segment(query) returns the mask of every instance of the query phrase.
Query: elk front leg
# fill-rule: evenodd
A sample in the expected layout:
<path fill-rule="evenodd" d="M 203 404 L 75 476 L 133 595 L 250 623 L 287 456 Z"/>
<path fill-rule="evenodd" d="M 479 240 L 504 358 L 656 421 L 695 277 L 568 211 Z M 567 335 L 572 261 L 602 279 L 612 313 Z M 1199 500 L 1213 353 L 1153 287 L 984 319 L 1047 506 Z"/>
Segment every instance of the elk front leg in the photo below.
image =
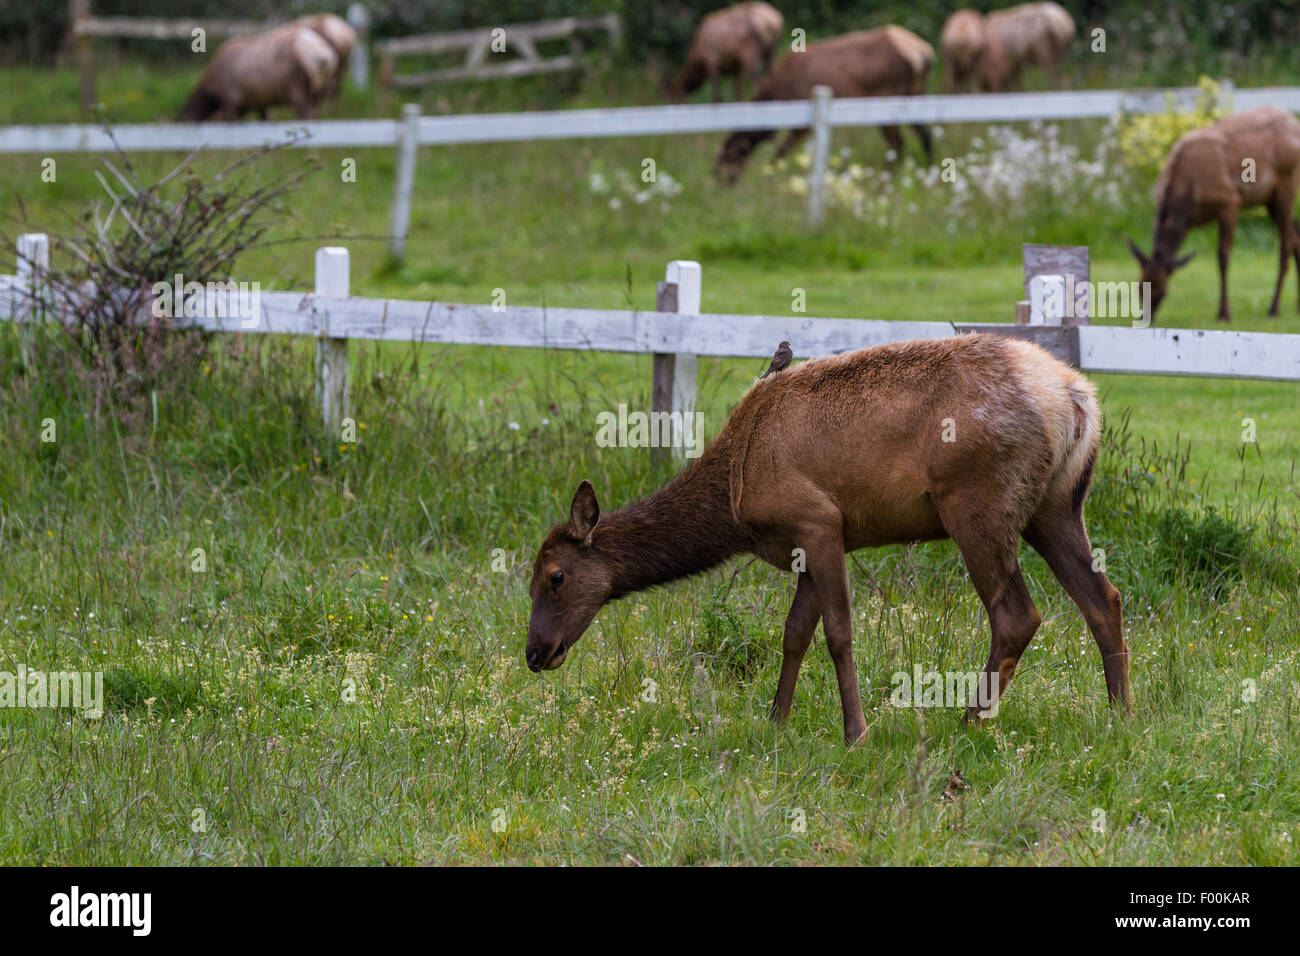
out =
<path fill-rule="evenodd" d="M 1228 300 L 1228 269 L 1236 222 L 1236 209 L 1227 209 L 1219 216 L 1219 234 L 1218 259 L 1221 281 L 1221 291 L 1217 320 L 1225 322 L 1231 321 Z"/>
<path fill-rule="evenodd" d="M 847 575 L 842 541 L 837 531 L 820 535 L 814 546 L 807 549 L 810 573 L 816 597 L 821 607 L 823 624 L 828 650 L 835 667 L 842 704 L 845 740 L 850 746 L 865 737 L 866 725 L 852 651 L 852 628 Z"/>
<path fill-rule="evenodd" d="M 899 126 L 881 126 L 881 132 L 894 156 L 890 159 L 887 152 L 886 162 L 891 167 L 903 158 L 904 145 Z"/>
<path fill-rule="evenodd" d="M 783 158 L 787 155 L 809 135 L 810 129 L 804 129 L 792 130 L 788 132 L 779 146 L 776 150 L 773 157 L 773 163 Z"/>
<path fill-rule="evenodd" d="M 783 645 L 783 662 L 776 695 L 771 712 L 771 720 L 781 723 L 788 718 L 792 705 L 793 695 L 802 661 L 813 637 L 821 612 L 810 575 L 806 572 L 799 572 L 795 596 L 785 623 Z"/>

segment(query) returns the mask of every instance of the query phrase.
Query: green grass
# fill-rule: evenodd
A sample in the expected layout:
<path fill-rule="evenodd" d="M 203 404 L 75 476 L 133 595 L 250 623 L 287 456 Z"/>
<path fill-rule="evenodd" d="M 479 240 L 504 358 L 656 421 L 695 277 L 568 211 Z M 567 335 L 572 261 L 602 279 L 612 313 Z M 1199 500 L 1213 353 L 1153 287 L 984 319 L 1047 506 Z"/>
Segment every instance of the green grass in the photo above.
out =
<path fill-rule="evenodd" d="M 155 430 L 146 394 L 109 408 L 53 335 L 39 338 L 37 371 L 23 372 L 14 329 L 0 325 L 0 669 L 103 670 L 107 714 L 94 721 L 64 711 L 0 709 L 0 863 L 879 863 L 1295 864 L 1300 788 L 1294 676 L 1300 663 L 1295 464 L 1300 446 L 1293 384 L 1098 376 L 1110 427 L 1088 519 L 1124 599 L 1136 702 L 1132 720 L 1115 719 L 1106 703 L 1099 656 L 1078 614 L 1031 551 L 1022 557 L 1044 623 L 994 721 L 966 729 L 955 711 L 896 709 L 887 700 L 895 670 L 977 668 L 987 655 L 987 622 L 951 543 L 863 552 L 852 561 L 856 652 L 870 732 L 860 747 L 843 748 L 834 671 L 818 645 L 808 655 L 787 727 L 767 723 L 792 581 L 767 566 L 743 563 L 609 606 L 560 670 L 536 677 L 521 664 L 532 553 L 585 476 L 610 508 L 658 484 L 643 451 L 594 447 L 596 412 L 649 399 L 649 358 L 524 350 L 353 345 L 353 400 L 360 441 L 343 446 L 315 422 L 310 344 L 261 337 L 210 341 L 207 358 L 161 378 Z M 647 308 L 669 258 L 701 260 L 706 311 L 783 313 L 800 286 L 813 316 L 1006 320 L 1019 293 L 1019 242 L 1039 238 L 1092 245 L 1095 278 L 1136 278 L 1122 235 L 1148 236 L 1152 202 L 1144 186 L 1126 207 L 1055 220 L 1015 209 L 949 231 L 939 195 L 883 230 L 838 212 L 815 239 L 801 226 L 802 202 L 756 166 L 736 190 L 717 190 L 707 172 L 717 136 L 423 150 L 407 265 L 391 268 L 376 237 L 386 231 L 392 151 L 357 151 L 359 182 L 338 182 L 340 151 L 295 152 L 318 160 L 276 234 L 309 238 L 249 255 L 236 272 L 269 285 L 307 288 L 317 236 L 348 235 L 354 293 L 482 302 L 504 287 L 510 303 Z M 92 158 L 60 156 L 58 182 L 41 183 L 38 156 L 8 166 L 2 210 L 58 231 L 57 208 L 79 211 L 96 193 Z M 1292 284 L 1281 319 L 1263 316 L 1276 258 L 1263 222 L 1244 223 L 1233 264 L 1234 327 L 1300 332 Z M 591 172 L 637 171 L 647 155 L 684 184 L 667 209 L 626 203 L 617 211 L 586 185 Z M 1174 280 L 1161 325 L 1210 328 L 1218 289 L 1208 235 L 1194 237 L 1202 256 Z M 700 404 L 714 433 L 762 363 L 703 361 Z M 166 115 L 185 93 L 181 80 L 126 65 L 100 88 L 143 91 L 132 118 Z M 75 78 L 20 72 L 10 116 L 56 120 Z M 835 140 L 879 162 L 879 137 L 862 131 Z M 591 104 L 601 92 L 584 86 L 547 105 Z M 391 115 L 396 105 L 374 95 L 343 105 Z M 42 419 L 57 421 L 58 443 L 39 443 Z M 1244 417 L 1255 418 L 1259 444 L 1242 446 Z M 509 93 L 487 90 L 480 108 L 502 106 Z M 171 158 L 148 156 L 141 169 L 161 174 Z M 1081 123 L 1068 133 L 1085 143 L 1098 127 Z M 207 571 L 191 571 L 193 549 L 205 549 Z M 956 771 L 967 788 L 943 796 Z M 975 135 L 950 126 L 948 144 Z"/>

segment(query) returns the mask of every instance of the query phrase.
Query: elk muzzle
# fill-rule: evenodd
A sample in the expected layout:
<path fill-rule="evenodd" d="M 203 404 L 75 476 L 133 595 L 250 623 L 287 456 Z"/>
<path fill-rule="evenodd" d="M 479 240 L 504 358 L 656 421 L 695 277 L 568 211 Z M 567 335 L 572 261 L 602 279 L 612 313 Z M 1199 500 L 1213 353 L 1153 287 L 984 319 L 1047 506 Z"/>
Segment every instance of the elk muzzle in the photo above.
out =
<path fill-rule="evenodd" d="M 567 655 L 568 647 L 560 641 L 546 642 L 530 635 L 525 649 L 525 660 L 529 669 L 535 673 L 557 668 L 562 664 Z"/>

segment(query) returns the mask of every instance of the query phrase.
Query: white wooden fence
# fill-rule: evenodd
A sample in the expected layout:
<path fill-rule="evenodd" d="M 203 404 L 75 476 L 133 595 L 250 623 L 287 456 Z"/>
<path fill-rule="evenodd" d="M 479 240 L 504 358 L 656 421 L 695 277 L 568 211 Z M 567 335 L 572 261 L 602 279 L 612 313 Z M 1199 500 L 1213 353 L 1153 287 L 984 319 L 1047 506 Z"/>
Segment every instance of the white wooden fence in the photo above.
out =
<path fill-rule="evenodd" d="M 621 36 L 621 21 L 616 12 L 593 16 L 577 17 L 404 37 L 377 41 L 374 47 L 380 59 L 380 82 L 382 86 L 412 88 L 456 80 L 501 78 L 567 71 L 582 66 L 580 31 L 598 29 L 606 33 L 612 46 L 617 47 Z M 431 55 L 458 51 L 464 52 L 464 62 L 459 66 L 417 73 L 395 73 L 395 61 L 398 56 Z M 537 50 L 538 42 L 569 39 L 568 55 L 542 57 Z M 501 60 L 491 55 L 506 50 L 517 52 L 520 57 Z"/>
<path fill-rule="evenodd" d="M 1213 377 L 1300 382 L 1300 334 L 1083 325 L 1069 328 L 969 323 L 928 322 L 700 313 L 701 269 L 697 262 L 670 261 L 655 311 L 638 311 L 479 305 L 350 296 L 348 250 L 335 246 L 317 250 L 315 292 L 262 292 L 256 315 L 241 316 L 229 292 L 207 292 L 190 303 L 195 314 L 174 319 L 174 325 L 215 331 L 302 335 L 317 339 L 317 393 L 325 426 L 334 429 L 347 412 L 349 339 L 603 351 L 654 355 L 653 409 L 683 413 L 678 424 L 695 408 L 696 356 L 769 358 L 780 341 L 790 341 L 797 358 L 816 357 L 894 341 L 935 338 L 974 332 L 1014 335 L 1052 344 L 1065 340 L 1069 358 L 1087 372 Z M 20 236 L 18 275 L 0 277 L 0 320 L 62 320 L 66 310 L 43 288 L 41 276 L 49 268 L 49 242 L 43 234 Z"/>
<path fill-rule="evenodd" d="M 822 222 L 823 184 L 829 154 L 832 128 L 927 123 L 999 122 L 1110 117 L 1121 113 L 1144 114 L 1165 112 L 1170 103 L 1186 108 L 1204 94 L 1199 88 L 1129 91 L 1115 90 L 834 99 L 826 88 L 818 87 L 809 101 L 754 102 L 421 117 L 418 105 L 405 105 L 400 120 L 340 120 L 299 123 L 269 122 L 184 124 L 126 124 L 114 127 L 113 135 L 125 151 L 190 151 L 202 147 L 213 149 L 250 149 L 288 141 L 315 148 L 394 147 L 399 151 L 389 250 L 399 259 L 404 249 L 418 146 L 717 132 L 745 129 L 813 128 L 814 160 L 807 218 L 815 226 Z M 0 126 L 0 153 L 113 152 L 113 140 L 101 126 L 81 124 Z M 1236 89 L 1224 83 L 1233 109 L 1242 110 L 1266 104 L 1300 113 L 1300 87 Z"/>

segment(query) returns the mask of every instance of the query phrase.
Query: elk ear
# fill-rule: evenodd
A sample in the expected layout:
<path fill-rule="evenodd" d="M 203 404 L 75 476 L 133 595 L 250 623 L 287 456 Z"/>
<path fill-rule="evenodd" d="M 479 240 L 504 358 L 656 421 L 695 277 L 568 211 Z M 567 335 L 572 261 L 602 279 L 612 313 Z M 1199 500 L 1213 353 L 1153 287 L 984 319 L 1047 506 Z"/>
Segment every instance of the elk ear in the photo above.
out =
<path fill-rule="evenodd" d="M 1186 265 L 1197 253 L 1191 253 L 1187 255 L 1176 259 L 1170 264 L 1170 271 L 1172 272 Z"/>
<path fill-rule="evenodd" d="M 589 481 L 583 480 L 578 487 L 571 504 L 571 510 L 568 526 L 571 533 L 576 537 L 586 542 L 594 529 L 600 517 L 599 507 L 593 487 Z"/>
<path fill-rule="evenodd" d="M 1130 237 L 1126 237 L 1128 246 L 1133 255 L 1142 267 L 1146 267 L 1149 261 L 1147 257 Z"/>

